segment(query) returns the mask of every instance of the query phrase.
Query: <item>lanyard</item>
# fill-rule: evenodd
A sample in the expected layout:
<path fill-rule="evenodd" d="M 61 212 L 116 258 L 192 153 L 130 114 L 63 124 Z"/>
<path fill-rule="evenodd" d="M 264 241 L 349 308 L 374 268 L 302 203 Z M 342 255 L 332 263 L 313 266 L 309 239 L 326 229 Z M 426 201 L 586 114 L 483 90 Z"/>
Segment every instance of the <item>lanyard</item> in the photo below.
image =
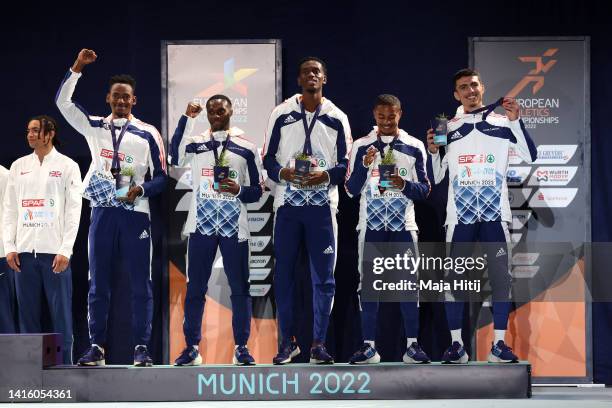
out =
<path fill-rule="evenodd" d="M 303 103 L 300 103 L 302 118 L 305 134 L 305 140 L 303 150 L 303 154 L 310 156 L 312 152 L 310 137 L 317 119 L 319 115 L 321 108 L 321 104 L 318 105 L 311 121 L 310 126 L 308 126 L 306 118 L 306 114 L 305 109 Z"/>
<path fill-rule="evenodd" d="M 487 116 L 497 107 L 502 105 L 504 98 L 499 98 L 497 101 L 492 104 L 488 105 L 485 106 L 470 112 L 465 112 L 468 114 L 476 114 L 484 111 L 485 112 L 483 115 L 482 120 L 486 120 Z"/>
<path fill-rule="evenodd" d="M 115 128 L 112 118 L 111 120 L 110 127 L 112 137 L 113 149 L 113 155 L 111 168 L 111 172 L 114 176 L 120 173 L 119 147 L 126 131 L 130 123 L 128 119 L 121 129 L 120 133 L 117 138 Z"/>
<path fill-rule="evenodd" d="M 217 165 L 219 161 L 219 157 L 223 156 L 228 146 L 230 137 L 230 132 L 229 130 L 225 131 L 227 132 L 227 136 L 225 141 L 225 145 L 222 148 L 221 154 L 219 155 L 217 151 L 217 147 L 215 144 L 215 139 L 214 139 L 212 130 L 211 128 L 210 136 L 213 146 L 213 151 L 215 159 L 215 165 Z"/>
<path fill-rule="evenodd" d="M 383 144 L 380 132 L 377 132 L 377 139 L 378 149 L 380 153 L 381 157 L 382 161 L 384 157 L 385 156 Z M 390 142 L 389 147 L 389 151 L 393 151 L 394 145 L 398 138 L 399 134 L 399 130 L 398 129 L 398 134 L 394 135 L 393 140 Z"/>

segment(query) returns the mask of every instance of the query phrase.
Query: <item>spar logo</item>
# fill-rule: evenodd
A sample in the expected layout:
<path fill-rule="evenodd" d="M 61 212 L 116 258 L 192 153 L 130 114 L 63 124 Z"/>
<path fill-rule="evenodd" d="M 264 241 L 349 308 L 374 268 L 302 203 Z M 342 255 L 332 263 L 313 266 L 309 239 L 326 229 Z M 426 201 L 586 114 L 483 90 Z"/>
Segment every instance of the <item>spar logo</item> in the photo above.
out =
<path fill-rule="evenodd" d="M 458 158 L 458 163 L 461 164 L 482 163 L 488 162 L 490 156 L 492 157 L 494 162 L 494 157 L 493 155 L 489 155 L 485 156 L 484 154 L 466 154 L 464 155 L 459 155 Z"/>
<path fill-rule="evenodd" d="M 202 168 L 201 171 L 201 175 L 205 177 L 214 177 L 214 172 L 212 168 Z"/>
<path fill-rule="evenodd" d="M 120 162 L 124 161 L 127 163 L 132 163 L 134 159 L 133 158 L 132 156 L 126 155 L 124 153 L 118 152 L 118 157 Z M 112 160 L 113 158 L 113 151 L 108 149 L 102 149 L 100 155 L 101 157 Z"/>
<path fill-rule="evenodd" d="M 45 203 L 45 199 L 22 199 L 22 207 L 25 208 L 40 207 L 44 207 Z"/>

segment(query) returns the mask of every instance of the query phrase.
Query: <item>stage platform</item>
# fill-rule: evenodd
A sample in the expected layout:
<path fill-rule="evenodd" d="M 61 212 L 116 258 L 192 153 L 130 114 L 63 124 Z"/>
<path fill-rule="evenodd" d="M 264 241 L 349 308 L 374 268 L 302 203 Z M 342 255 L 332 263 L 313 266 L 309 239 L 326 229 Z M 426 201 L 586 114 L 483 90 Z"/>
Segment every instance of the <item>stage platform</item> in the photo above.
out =
<path fill-rule="evenodd" d="M 263 364 L 246 367 L 238 367 L 231 365 L 207 365 L 191 367 L 156 366 L 148 368 L 138 368 L 130 366 L 82 367 L 53 365 L 50 355 L 57 353 L 56 340 L 42 335 L 21 335 L 17 336 L 0 336 L 0 359 L 2 366 L 0 377 L 0 402 L 17 401 L 115 402 L 132 401 L 202 401 L 331 400 L 335 399 L 368 400 L 441 399 L 476 399 L 529 398 L 531 394 L 530 366 L 528 362 L 501 365 L 478 362 L 460 365 L 434 363 L 423 365 L 408 365 L 401 363 L 386 363 L 364 366 L 341 364 L 327 365 L 292 364 L 280 366 Z M 25 391 L 25 398 L 15 398 L 16 392 Z M 8 345 L 13 351 L 7 350 Z"/>

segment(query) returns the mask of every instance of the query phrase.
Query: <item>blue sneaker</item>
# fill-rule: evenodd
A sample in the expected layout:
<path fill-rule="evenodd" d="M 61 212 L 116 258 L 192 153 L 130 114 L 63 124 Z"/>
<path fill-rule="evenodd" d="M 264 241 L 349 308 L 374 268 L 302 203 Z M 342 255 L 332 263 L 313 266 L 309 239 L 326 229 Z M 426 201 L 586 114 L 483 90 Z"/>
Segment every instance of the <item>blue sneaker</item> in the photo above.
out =
<path fill-rule="evenodd" d="M 299 355 L 301 351 L 296 341 L 292 341 L 289 343 L 281 346 L 277 355 L 273 359 L 273 364 L 277 365 L 281 365 L 285 364 L 290 363 L 293 358 Z"/>
<path fill-rule="evenodd" d="M 255 360 L 250 354 L 247 347 L 244 345 L 239 345 L 235 350 L 233 358 L 233 364 L 241 366 L 244 365 L 255 365 Z"/>
<path fill-rule="evenodd" d="M 105 358 L 104 353 L 100 347 L 94 344 L 90 347 L 82 357 L 78 360 L 77 365 L 82 366 L 105 366 Z"/>
<path fill-rule="evenodd" d="M 202 358 L 199 352 L 199 350 L 192 346 L 187 346 L 181 353 L 175 361 L 175 366 L 194 366 L 202 364 Z"/>
<path fill-rule="evenodd" d="M 463 364 L 468 363 L 469 357 L 464 348 L 463 345 L 456 341 L 444 352 L 442 360 L 443 363 L 454 363 Z"/>
<path fill-rule="evenodd" d="M 430 359 L 417 342 L 413 342 L 407 349 L 403 357 L 403 362 L 409 364 L 422 364 L 429 363 Z"/>
<path fill-rule="evenodd" d="M 518 357 L 513 353 L 511 348 L 506 345 L 503 340 L 499 340 L 497 343 L 492 345 L 491 351 L 488 356 L 488 361 L 491 363 L 518 363 Z"/>
<path fill-rule="evenodd" d="M 333 358 L 327 351 L 323 344 L 320 344 L 315 347 L 312 347 L 310 351 L 310 364 L 317 364 L 321 365 L 326 364 L 333 364 L 334 362 Z"/>
<path fill-rule="evenodd" d="M 153 364 L 152 358 L 150 356 L 146 345 L 139 345 L 135 347 L 134 354 L 134 366 L 139 367 L 151 367 Z"/>
<path fill-rule="evenodd" d="M 380 356 L 375 348 L 371 347 L 368 343 L 364 343 L 359 350 L 352 355 L 349 360 L 349 364 L 375 364 L 380 362 Z"/>

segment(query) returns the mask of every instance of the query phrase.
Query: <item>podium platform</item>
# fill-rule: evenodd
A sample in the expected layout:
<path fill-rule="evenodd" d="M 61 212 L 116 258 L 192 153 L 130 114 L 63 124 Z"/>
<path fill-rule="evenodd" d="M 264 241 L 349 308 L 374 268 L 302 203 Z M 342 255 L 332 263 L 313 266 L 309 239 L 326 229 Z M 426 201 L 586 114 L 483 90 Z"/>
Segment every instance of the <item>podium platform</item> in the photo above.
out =
<path fill-rule="evenodd" d="M 40 401 L 113 402 L 136 401 L 306 400 L 357 399 L 472 399 L 531 398 L 531 385 L 530 364 L 526 362 L 502 365 L 479 362 L 457 365 L 434 363 L 422 365 L 409 365 L 401 363 L 386 363 L 364 366 L 337 364 L 325 366 L 304 364 L 292 364 L 281 366 L 263 364 L 245 367 L 229 365 L 207 365 L 191 367 L 156 366 L 148 368 L 125 366 L 86 367 L 48 365 L 49 359 L 43 359 L 47 349 L 36 351 L 36 344 L 43 345 L 46 335 L 31 335 L 26 339 L 18 339 L 21 335 L 0 336 L 0 359 L 3 363 L 0 378 L 0 402 L 19 401 Z M 26 353 L 20 352 L 27 345 L 30 364 L 23 364 Z M 15 398 L 16 390 L 28 397 L 32 398 Z M 12 353 L 6 349 L 8 342 L 13 349 Z M 15 356 L 21 356 L 18 362 Z"/>

